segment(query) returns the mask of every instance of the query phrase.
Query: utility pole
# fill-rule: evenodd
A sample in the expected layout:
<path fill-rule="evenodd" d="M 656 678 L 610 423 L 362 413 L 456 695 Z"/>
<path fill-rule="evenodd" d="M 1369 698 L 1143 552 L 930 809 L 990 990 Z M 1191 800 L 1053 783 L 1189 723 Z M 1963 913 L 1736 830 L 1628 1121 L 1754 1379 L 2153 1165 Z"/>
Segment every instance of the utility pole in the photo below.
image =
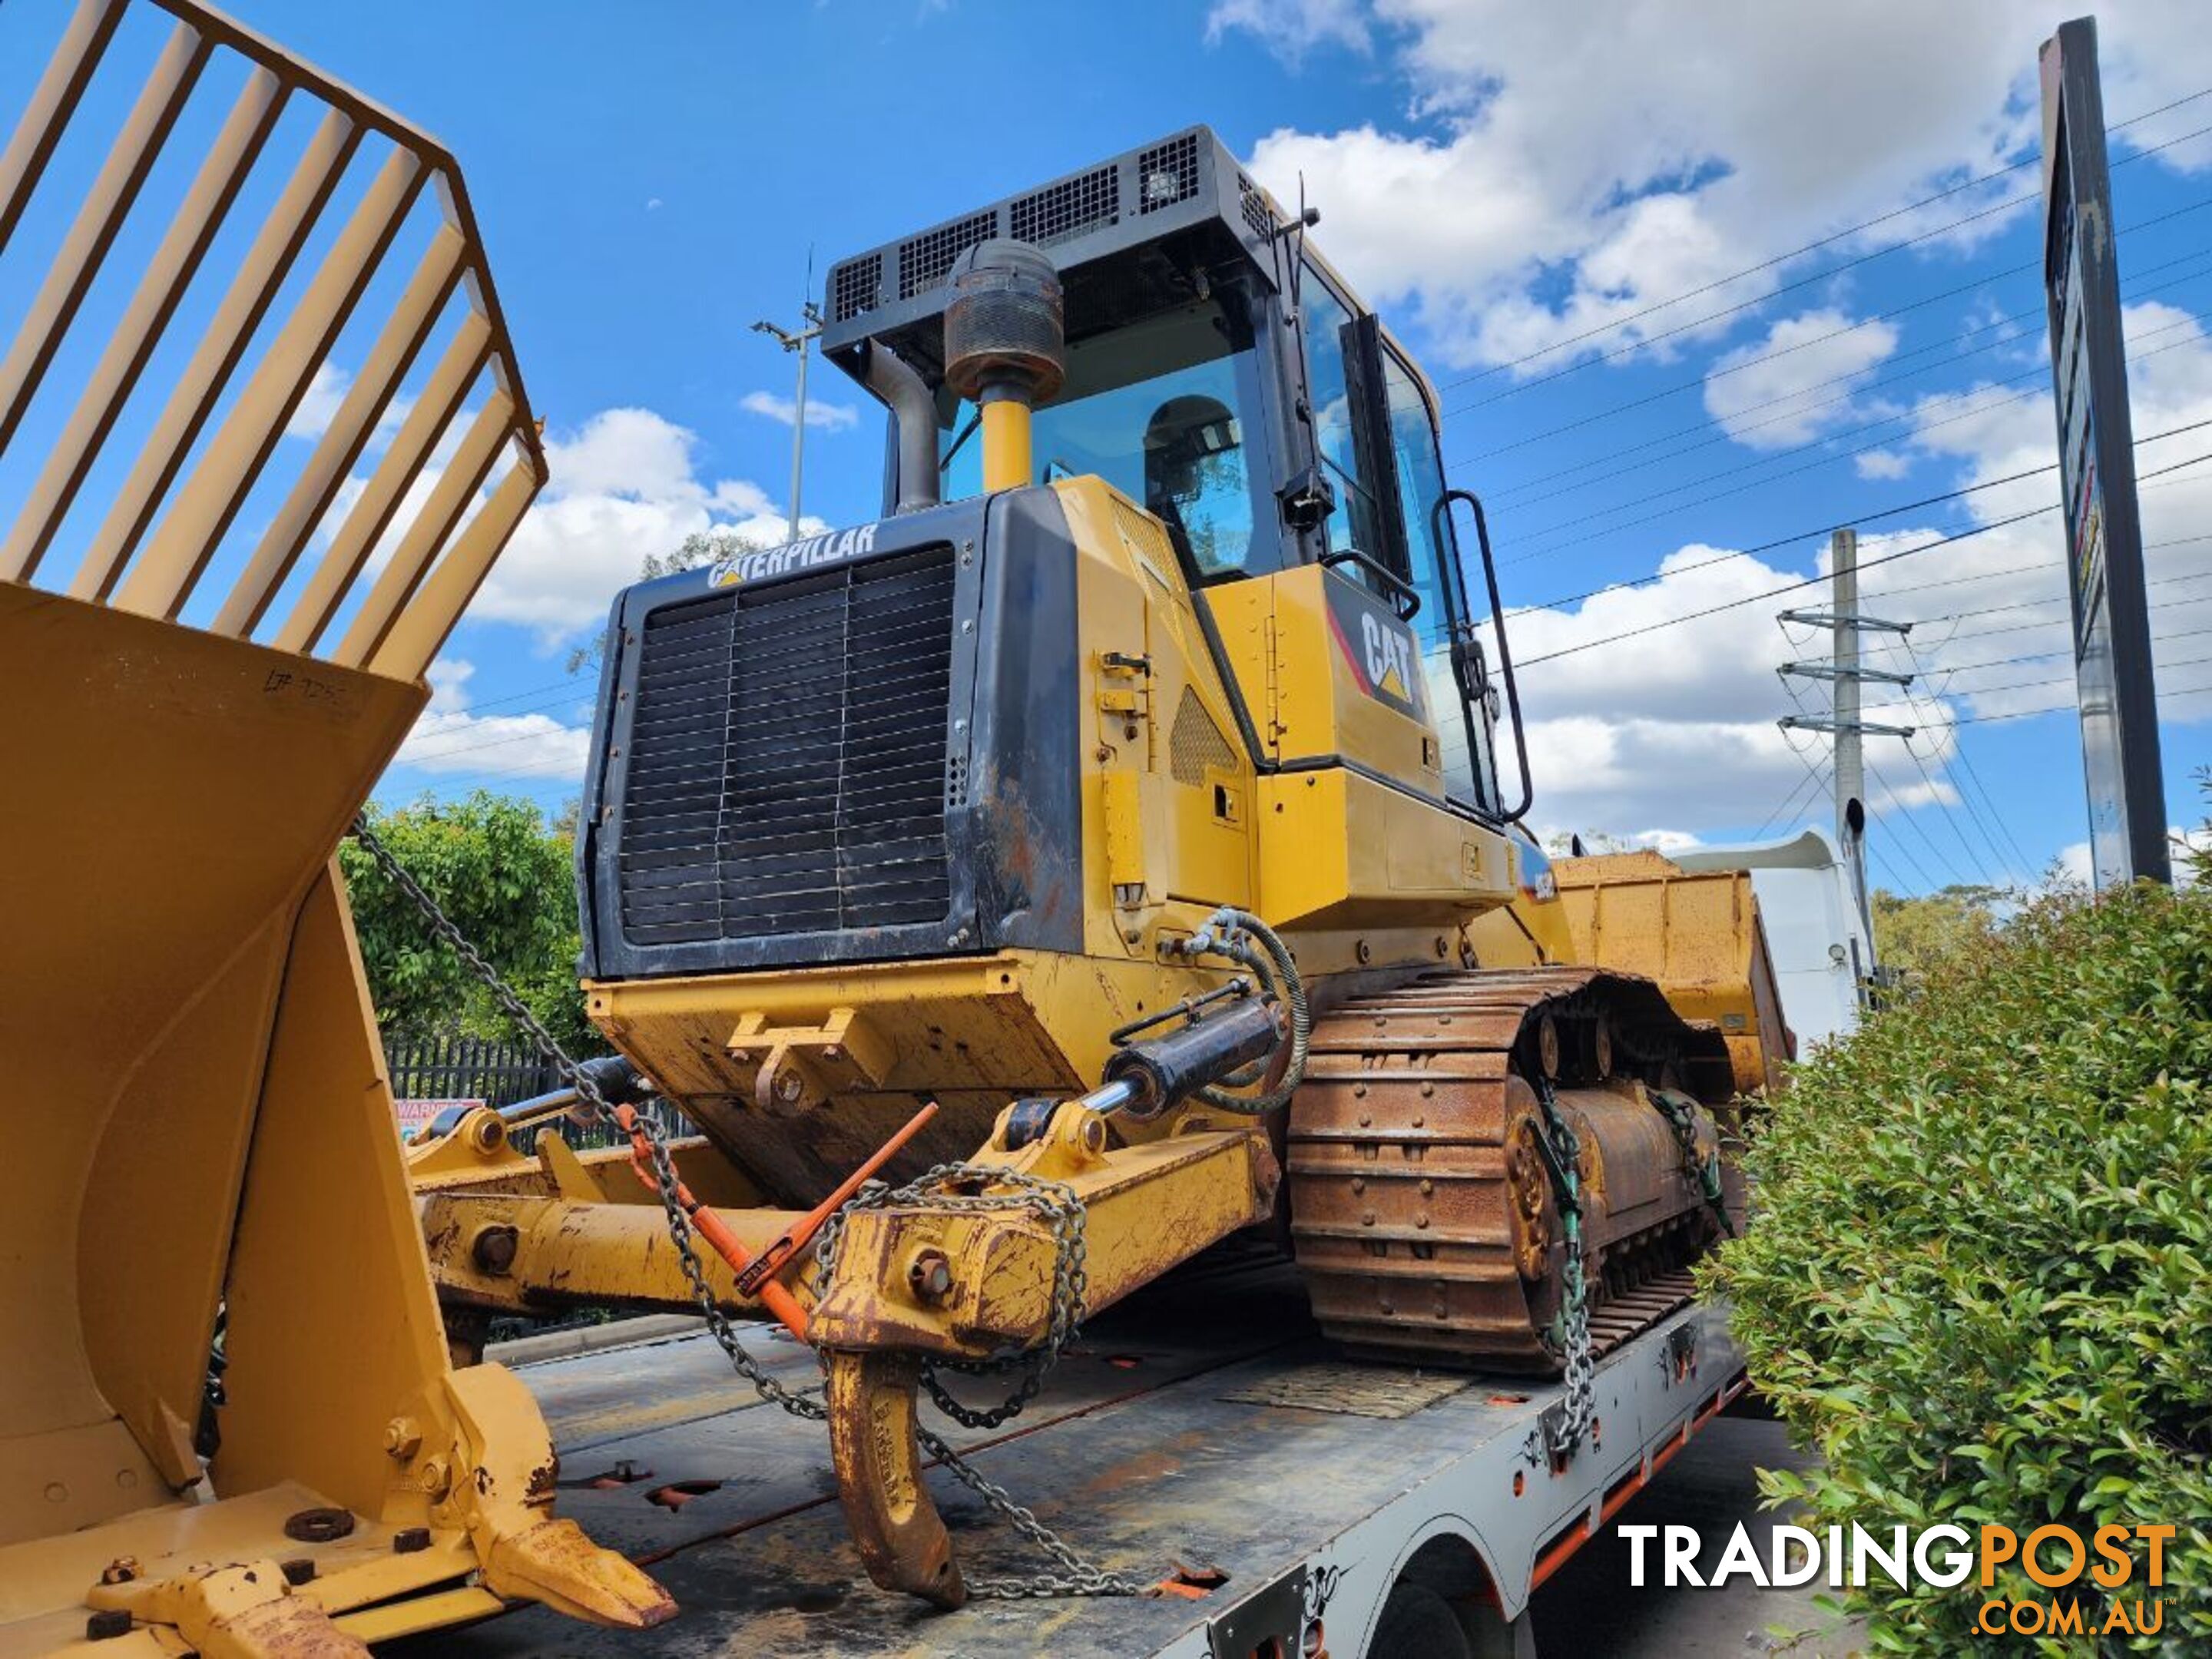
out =
<path fill-rule="evenodd" d="M 818 305 L 810 300 L 803 305 L 801 327 L 792 331 L 768 320 L 757 320 L 750 325 L 754 331 L 772 335 L 787 352 L 796 352 L 798 359 L 788 521 L 790 539 L 796 541 L 800 535 L 801 494 L 807 405 L 807 375 L 811 344 L 822 332 L 822 317 Z"/>
<path fill-rule="evenodd" d="M 1858 614 L 1857 548 L 1856 529 L 1844 527 L 1832 532 L 1832 708 L 1836 727 L 1833 768 L 1838 844 L 1845 847 L 1852 861 L 1854 883 L 1865 906 L 1864 867 L 1855 837 L 1846 842 L 1848 803 L 1864 801 L 1864 775 L 1861 708 L 1859 635 L 1856 622 Z"/>
<path fill-rule="evenodd" d="M 1859 636 L 1869 630 L 1908 636 L 1912 624 L 1864 617 L 1859 611 L 1856 531 L 1844 527 L 1831 534 L 1832 605 L 1827 611 L 1791 610 L 1779 613 L 1782 622 L 1830 628 L 1832 651 L 1829 663 L 1791 661 L 1777 671 L 1784 677 L 1825 679 L 1832 684 L 1832 715 L 1826 719 L 1791 715 L 1778 722 L 1784 730 L 1803 729 L 1831 732 L 1834 744 L 1833 783 L 1836 839 L 1845 862 L 1865 937 L 1874 938 L 1863 854 L 1864 802 L 1863 738 L 1869 734 L 1910 738 L 1916 728 L 1863 720 L 1861 687 L 1868 679 L 1907 688 L 1914 679 L 1911 674 L 1863 666 Z"/>

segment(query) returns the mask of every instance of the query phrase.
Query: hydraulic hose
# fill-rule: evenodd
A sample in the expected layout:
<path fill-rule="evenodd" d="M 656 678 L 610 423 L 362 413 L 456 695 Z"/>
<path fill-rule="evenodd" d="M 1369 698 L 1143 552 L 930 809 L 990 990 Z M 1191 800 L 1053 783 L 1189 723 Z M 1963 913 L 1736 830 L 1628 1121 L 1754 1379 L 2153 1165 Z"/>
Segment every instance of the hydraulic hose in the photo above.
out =
<path fill-rule="evenodd" d="M 1256 1116 L 1287 1104 L 1304 1073 L 1312 1024 L 1305 992 L 1292 952 L 1279 935 L 1255 914 L 1224 905 L 1182 948 L 1188 956 L 1219 955 L 1254 972 L 1267 994 L 1289 1010 L 1289 1058 L 1274 1085 L 1255 1096 L 1235 1092 L 1233 1086 L 1248 1086 L 1265 1074 L 1265 1068 L 1249 1068 L 1231 1076 L 1223 1085 L 1206 1085 L 1197 1091 L 1197 1098 L 1221 1109 Z"/>

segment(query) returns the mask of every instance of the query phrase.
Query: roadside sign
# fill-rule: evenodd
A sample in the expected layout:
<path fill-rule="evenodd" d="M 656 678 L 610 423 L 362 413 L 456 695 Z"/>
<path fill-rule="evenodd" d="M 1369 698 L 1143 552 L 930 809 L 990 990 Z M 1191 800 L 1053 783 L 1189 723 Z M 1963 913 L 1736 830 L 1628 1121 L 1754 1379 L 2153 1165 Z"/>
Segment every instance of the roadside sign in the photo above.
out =
<path fill-rule="evenodd" d="M 2065 22 L 2041 50 L 2045 288 L 2054 379 L 2080 721 L 2088 800 L 2094 879 L 2099 890 L 2145 878 L 2170 883 L 2171 875 L 2113 227 L 2094 18 Z"/>
<path fill-rule="evenodd" d="M 465 1110 L 485 1105 L 486 1102 L 481 1099 L 459 1098 L 397 1098 L 394 1103 L 399 1133 L 403 1142 L 411 1140 L 416 1134 L 441 1114 L 452 1109 Z"/>

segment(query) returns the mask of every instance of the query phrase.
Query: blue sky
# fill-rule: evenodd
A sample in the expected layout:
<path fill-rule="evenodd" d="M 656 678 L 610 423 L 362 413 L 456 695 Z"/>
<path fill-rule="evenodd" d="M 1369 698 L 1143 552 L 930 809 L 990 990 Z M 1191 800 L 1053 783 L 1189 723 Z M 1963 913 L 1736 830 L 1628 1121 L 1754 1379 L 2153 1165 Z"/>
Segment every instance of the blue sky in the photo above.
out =
<path fill-rule="evenodd" d="M 461 159 L 556 470 L 554 483 L 433 674 L 439 701 L 380 793 L 388 799 L 490 787 L 558 804 L 574 793 L 592 684 L 566 665 L 642 559 L 708 526 L 770 536 L 786 507 L 792 362 L 748 325 L 794 319 L 814 267 L 1202 118 L 1283 196 L 1304 189 L 1323 216 L 1316 239 L 1382 309 L 1443 389 L 1447 463 L 1490 501 L 1519 653 L 1535 753 L 1541 823 L 1718 842 L 1822 820 L 1823 744 L 1773 725 L 1797 707 L 1773 666 L 1826 646 L 1772 620 L 1813 590 L 1585 650 L 1588 642 L 1818 574 L 1826 525 L 1861 520 L 1867 559 L 2055 502 L 2048 477 L 1893 514 L 1885 510 L 2045 464 L 2053 451 L 2040 318 L 2033 166 L 1911 205 L 2035 153 L 2034 52 L 2052 17 L 2021 4 L 1674 8 L 1534 8 L 1494 0 L 1287 0 L 1050 8 L 949 0 L 732 6 L 234 1 L 237 15 L 441 136 Z M 1921 678 L 1886 717 L 1923 731 L 1873 745 L 1875 879 L 1901 889 L 2029 876 L 2086 836 L 2066 658 L 2057 518 L 2047 514 L 1870 571 L 1868 608 L 1917 622 L 1910 646 L 1882 659 Z M 2115 133 L 2115 180 L 2141 437 L 2212 417 L 2212 47 L 2190 5 L 2148 1 L 2103 13 L 2110 118 L 2166 108 Z M 2154 481 L 2144 495 L 2173 821 L 2202 817 L 2190 772 L 2211 759 L 2212 570 L 2211 465 Z M 817 375 L 805 509 L 831 524 L 874 514 L 881 422 L 861 394 L 828 372 Z M 0 14 L 0 112 L 11 120 L 67 10 L 61 0 L 12 0 Z M 2145 470 L 2212 453 L 2211 428 L 2143 447 Z M 163 31 L 154 16 L 119 38 L 118 61 L 149 62 Z M 27 293 L 22 256 L 0 259 L 0 307 Z M 21 454 L 0 461 L 0 511 L 21 491 Z"/>

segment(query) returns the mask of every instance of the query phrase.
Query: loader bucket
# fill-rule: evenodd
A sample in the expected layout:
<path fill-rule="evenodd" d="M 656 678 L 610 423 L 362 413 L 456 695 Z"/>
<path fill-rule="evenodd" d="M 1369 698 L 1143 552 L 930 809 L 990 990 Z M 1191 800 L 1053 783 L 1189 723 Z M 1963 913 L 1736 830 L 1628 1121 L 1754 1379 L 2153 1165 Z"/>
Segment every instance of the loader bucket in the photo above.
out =
<path fill-rule="evenodd" d="M 422 674 L 544 480 L 544 461 L 458 171 L 436 143 L 223 17 L 184 0 L 85 0 L 48 9 L 59 41 L 14 39 L 40 19 L 9 6 L 0 53 L 52 52 L 0 159 L 0 295 L 27 292 L 0 367 L 0 487 L 15 494 L 0 556 L 0 1036 L 9 1188 L 0 1210 L 0 1659 L 134 1631 L 146 1652 L 331 1655 L 531 1598 L 609 1624 L 651 1624 L 673 1610 L 652 1581 L 551 1516 L 555 1466 L 544 1424 L 521 1386 L 498 1367 L 450 1368 L 334 849 L 427 699 Z M 222 1405 L 210 1403 L 210 1358 L 221 1322 Z M 320 429 L 301 433 L 302 408 L 328 393 Z"/>
<path fill-rule="evenodd" d="M 1659 853 L 1647 850 L 1557 860 L 1553 865 L 1577 959 L 1655 979 L 1685 1018 L 1713 1022 L 1726 1040 L 1735 1090 L 1742 1094 L 1772 1093 L 1783 1086 L 1785 1063 L 1796 1058 L 1796 1039 L 1786 1025 L 1764 924 L 1748 872 L 1739 870 L 1686 870 Z"/>

